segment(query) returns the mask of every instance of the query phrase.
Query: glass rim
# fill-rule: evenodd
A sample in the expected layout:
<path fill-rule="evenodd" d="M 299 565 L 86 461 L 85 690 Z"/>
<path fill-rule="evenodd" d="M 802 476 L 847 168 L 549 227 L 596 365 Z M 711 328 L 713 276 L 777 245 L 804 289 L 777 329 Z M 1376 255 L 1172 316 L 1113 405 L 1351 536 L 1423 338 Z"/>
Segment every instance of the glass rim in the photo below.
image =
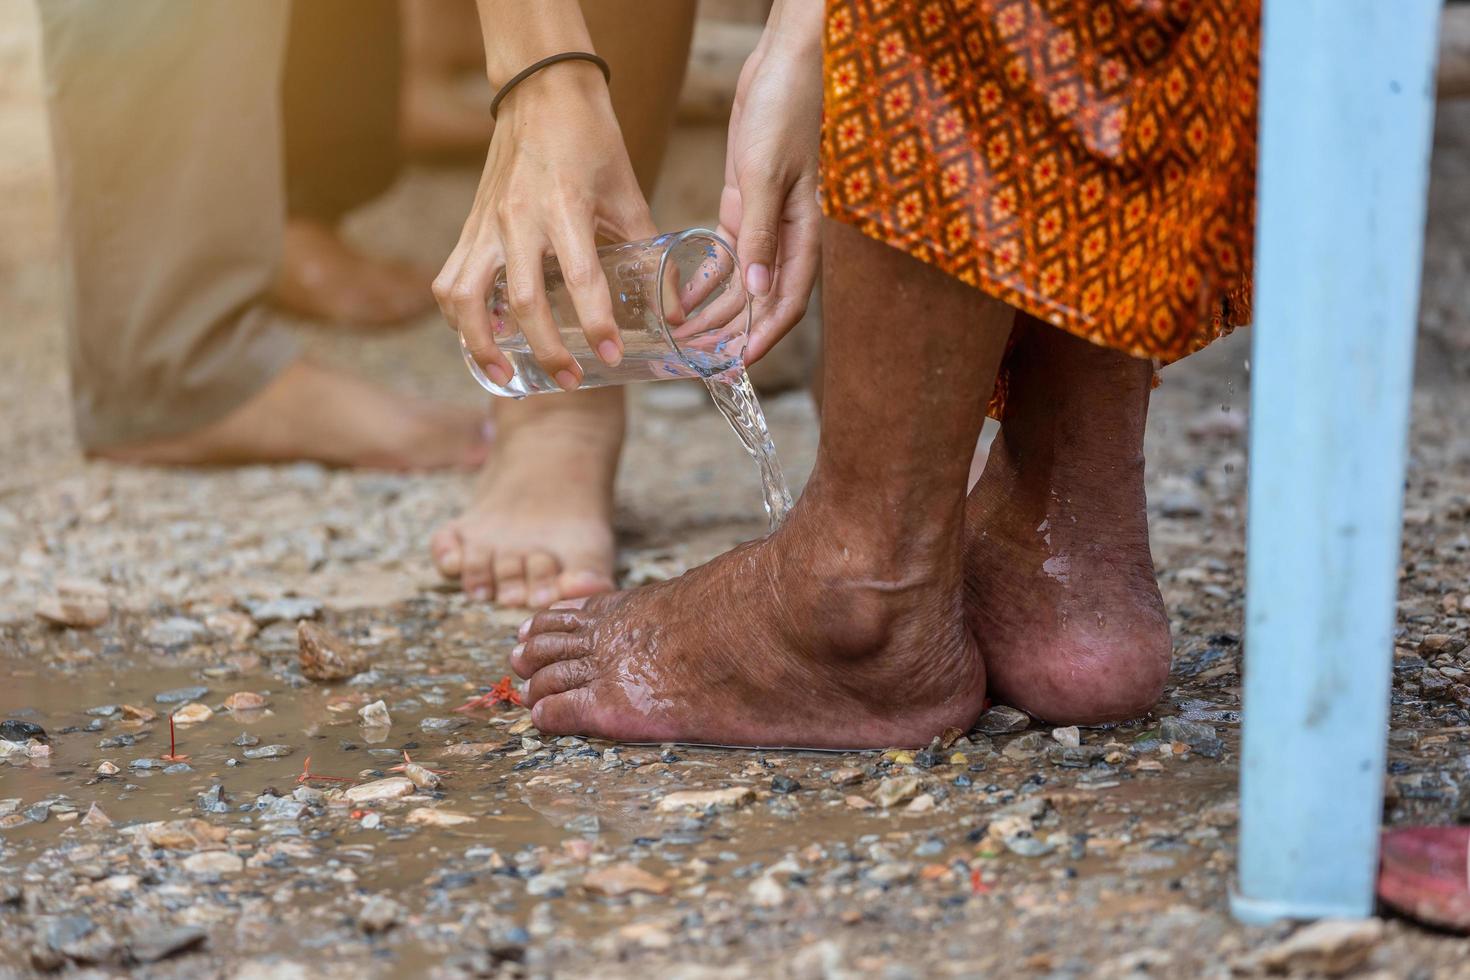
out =
<path fill-rule="evenodd" d="M 734 248 L 712 229 L 697 227 L 667 235 L 669 240 L 661 251 L 656 272 L 656 283 L 663 284 L 669 257 L 677 247 L 692 239 L 703 239 L 720 249 L 730 258 L 732 265 L 731 275 L 744 295 L 744 284 L 741 280 L 741 267 Z M 665 340 L 683 363 L 700 379 L 713 376 L 702 371 L 696 363 L 689 358 L 670 329 L 664 290 L 660 287 L 656 291 L 659 328 Z M 752 315 L 750 299 L 745 294 L 743 306 L 744 318 L 740 331 L 746 342 L 741 347 L 740 358 L 743 362 L 744 349 L 748 344 Z"/>

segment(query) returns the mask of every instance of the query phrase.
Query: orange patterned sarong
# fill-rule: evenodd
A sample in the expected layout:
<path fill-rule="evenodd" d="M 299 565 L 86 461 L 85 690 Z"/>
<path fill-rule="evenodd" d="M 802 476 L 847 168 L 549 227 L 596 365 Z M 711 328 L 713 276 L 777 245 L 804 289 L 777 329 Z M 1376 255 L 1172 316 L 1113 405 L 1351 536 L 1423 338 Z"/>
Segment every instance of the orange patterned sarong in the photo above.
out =
<path fill-rule="evenodd" d="M 1260 0 L 828 0 L 824 59 L 823 196 L 825 212 L 1032 315 L 1095 343 L 1166 364 L 1196 350 L 1247 319 L 1252 250 Z"/>

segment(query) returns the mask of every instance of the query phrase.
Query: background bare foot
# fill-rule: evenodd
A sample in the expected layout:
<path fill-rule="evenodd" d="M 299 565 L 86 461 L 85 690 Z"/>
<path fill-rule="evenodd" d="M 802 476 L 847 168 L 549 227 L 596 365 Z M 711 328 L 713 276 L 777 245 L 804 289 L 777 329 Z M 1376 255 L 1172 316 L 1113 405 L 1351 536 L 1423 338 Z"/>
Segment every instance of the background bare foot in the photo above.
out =
<path fill-rule="evenodd" d="M 258 395 L 221 420 L 187 435 L 96 451 L 98 457 L 127 462 L 184 465 L 231 464 L 312 461 L 334 466 L 404 471 L 478 467 L 489 453 L 484 412 L 403 396 L 346 374 L 301 360 L 292 364 Z"/>
<path fill-rule="evenodd" d="M 436 531 L 430 545 L 436 565 L 445 577 L 459 580 L 467 595 L 507 606 L 546 606 L 557 600 L 591 595 L 613 589 L 614 539 L 612 528 L 613 487 L 623 435 L 623 393 L 617 389 L 602 389 L 563 395 L 551 395 L 497 406 L 498 439 L 494 455 L 477 481 L 472 502 L 465 512 Z"/>
<path fill-rule="evenodd" d="M 433 307 L 431 288 L 433 271 L 406 261 L 362 253 L 342 239 L 334 228 L 314 220 L 293 217 L 286 223 L 281 267 L 272 293 L 281 307 L 305 316 L 334 323 L 367 326 L 397 325 Z"/>

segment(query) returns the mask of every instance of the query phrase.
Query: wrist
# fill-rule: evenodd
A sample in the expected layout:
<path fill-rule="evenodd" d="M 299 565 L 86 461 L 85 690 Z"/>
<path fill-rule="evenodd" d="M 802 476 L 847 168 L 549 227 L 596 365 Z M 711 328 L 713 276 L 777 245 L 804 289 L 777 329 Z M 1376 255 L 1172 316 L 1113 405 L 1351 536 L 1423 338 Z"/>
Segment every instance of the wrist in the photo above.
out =
<path fill-rule="evenodd" d="M 794 58 L 820 57 L 822 48 L 825 4 L 820 0 L 776 0 L 769 17 L 762 41 L 769 49 Z"/>
<path fill-rule="evenodd" d="M 569 60 L 547 66 L 519 83 L 508 93 L 499 111 L 500 119 L 520 114 L 534 113 L 541 118 L 561 118 L 584 111 L 597 112 L 604 110 L 611 114 L 611 102 L 606 81 L 597 65 L 587 61 Z"/>

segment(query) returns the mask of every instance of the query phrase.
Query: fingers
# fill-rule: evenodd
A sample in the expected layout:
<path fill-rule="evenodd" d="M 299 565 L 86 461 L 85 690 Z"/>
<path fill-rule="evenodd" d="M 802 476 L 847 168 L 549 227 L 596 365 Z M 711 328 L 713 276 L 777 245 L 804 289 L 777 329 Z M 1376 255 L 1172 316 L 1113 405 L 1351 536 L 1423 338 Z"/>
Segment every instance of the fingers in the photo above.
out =
<path fill-rule="evenodd" d="M 773 291 L 759 310 L 745 354 L 746 364 L 755 363 L 771 349 L 805 314 L 820 268 L 821 212 L 813 185 L 803 179 L 793 186 L 786 202 L 785 213 L 779 232 L 779 265 Z"/>
<path fill-rule="evenodd" d="M 564 344 L 552 314 L 544 284 L 544 258 L 548 244 L 538 231 L 523 225 L 517 231 L 507 224 L 506 247 L 506 293 L 507 303 L 540 366 L 564 390 L 573 390 L 581 384 L 582 370 Z"/>
<path fill-rule="evenodd" d="M 752 297 L 763 298 L 770 292 L 774 278 L 774 269 L 779 241 L 779 230 L 788 188 L 779 173 L 773 173 L 763 167 L 750 167 L 739 174 L 738 193 L 741 207 L 737 254 L 744 272 L 746 289 Z"/>
<path fill-rule="evenodd" d="M 615 366 L 621 362 L 623 351 L 622 342 L 613 314 L 610 290 L 595 245 L 589 234 L 592 224 L 589 216 L 563 226 L 551 239 L 565 284 L 589 348 L 607 365 Z"/>
<path fill-rule="evenodd" d="M 472 217 L 474 228 L 467 222 L 458 244 L 433 282 L 432 291 L 441 311 L 451 326 L 461 333 L 466 350 L 491 381 L 503 387 L 509 384 L 513 371 L 510 362 L 495 344 L 488 299 L 491 286 L 502 264 L 499 238 Z"/>

